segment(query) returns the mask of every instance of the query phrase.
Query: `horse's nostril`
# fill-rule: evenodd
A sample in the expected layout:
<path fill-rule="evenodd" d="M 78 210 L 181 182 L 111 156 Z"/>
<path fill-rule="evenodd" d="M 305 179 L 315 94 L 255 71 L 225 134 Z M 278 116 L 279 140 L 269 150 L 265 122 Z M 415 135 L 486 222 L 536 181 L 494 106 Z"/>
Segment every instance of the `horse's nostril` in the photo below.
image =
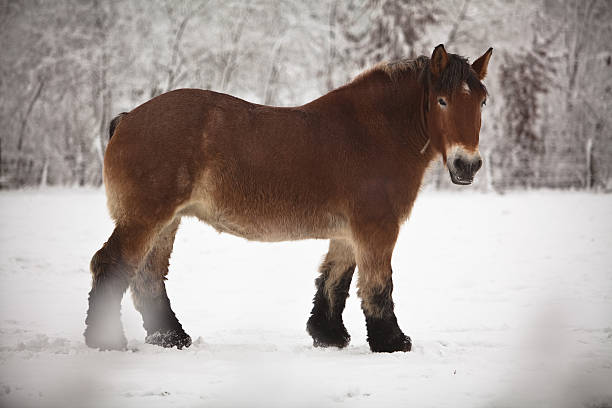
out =
<path fill-rule="evenodd" d="M 463 163 L 461 159 L 458 158 L 453 161 L 453 165 L 456 170 L 463 170 Z"/>
<path fill-rule="evenodd" d="M 474 165 L 474 172 L 478 171 L 482 166 L 482 159 L 480 158 L 478 158 Z"/>

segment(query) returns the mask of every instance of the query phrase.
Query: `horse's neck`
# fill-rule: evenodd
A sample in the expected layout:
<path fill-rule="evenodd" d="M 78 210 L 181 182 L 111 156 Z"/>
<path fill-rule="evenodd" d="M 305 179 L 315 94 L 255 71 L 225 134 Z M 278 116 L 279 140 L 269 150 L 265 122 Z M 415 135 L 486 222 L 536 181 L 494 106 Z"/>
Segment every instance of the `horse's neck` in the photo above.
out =
<path fill-rule="evenodd" d="M 414 156 L 421 161 L 428 163 L 433 157 L 425 121 L 424 105 L 426 96 L 423 87 L 417 79 L 406 76 L 395 82 L 391 81 L 384 73 L 374 73 L 337 90 L 343 94 L 343 98 L 348 98 L 355 107 L 357 112 L 366 113 L 368 117 L 379 117 L 384 119 L 390 127 L 392 134 L 387 135 L 398 143 L 398 148 L 407 150 L 408 154 Z M 369 123 L 372 127 L 380 129 L 380 124 L 375 122 Z"/>

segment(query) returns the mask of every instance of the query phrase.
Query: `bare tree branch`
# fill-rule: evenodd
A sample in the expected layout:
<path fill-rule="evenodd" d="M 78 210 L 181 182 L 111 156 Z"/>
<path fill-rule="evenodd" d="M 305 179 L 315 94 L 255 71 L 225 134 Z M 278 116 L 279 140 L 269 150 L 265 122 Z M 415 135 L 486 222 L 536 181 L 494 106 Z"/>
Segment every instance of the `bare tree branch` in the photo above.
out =
<path fill-rule="evenodd" d="M 39 99 L 46 81 L 43 77 L 39 82 L 38 86 L 31 100 L 25 113 L 22 118 L 18 141 L 17 145 L 17 149 L 20 153 L 23 147 L 23 143 L 25 136 L 25 131 L 28 121 L 30 115 L 32 111 L 34 106 Z"/>
<path fill-rule="evenodd" d="M 463 22 L 466 16 L 468 7 L 471 0 L 464 0 L 462 8 L 450 31 L 447 39 L 445 43 L 447 47 L 455 41 L 457 36 L 458 30 L 460 26 Z"/>

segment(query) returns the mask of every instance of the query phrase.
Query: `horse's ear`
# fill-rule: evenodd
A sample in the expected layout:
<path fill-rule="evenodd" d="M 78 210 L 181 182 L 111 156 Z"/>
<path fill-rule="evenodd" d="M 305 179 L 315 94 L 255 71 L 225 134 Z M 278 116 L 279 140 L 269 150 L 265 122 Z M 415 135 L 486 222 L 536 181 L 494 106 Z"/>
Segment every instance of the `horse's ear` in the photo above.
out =
<path fill-rule="evenodd" d="M 480 80 L 483 80 L 486 76 L 488 64 L 492 53 L 493 48 L 489 48 L 485 53 L 472 64 L 472 67 L 477 74 Z"/>
<path fill-rule="evenodd" d="M 436 46 L 433 52 L 431 59 L 431 71 L 434 77 L 435 78 L 439 77 L 442 73 L 446 67 L 448 63 L 448 56 L 442 43 L 441 45 Z"/>

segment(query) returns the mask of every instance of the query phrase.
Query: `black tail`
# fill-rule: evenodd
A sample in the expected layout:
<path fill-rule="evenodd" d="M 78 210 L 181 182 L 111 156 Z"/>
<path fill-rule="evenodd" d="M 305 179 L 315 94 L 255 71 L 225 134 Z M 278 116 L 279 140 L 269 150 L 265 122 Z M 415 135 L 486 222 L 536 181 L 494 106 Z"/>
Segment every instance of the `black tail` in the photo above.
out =
<path fill-rule="evenodd" d="M 123 116 L 127 114 L 127 112 L 123 112 L 121 113 L 111 120 L 109 128 L 109 141 L 112 137 L 116 128 L 120 122 Z"/>

